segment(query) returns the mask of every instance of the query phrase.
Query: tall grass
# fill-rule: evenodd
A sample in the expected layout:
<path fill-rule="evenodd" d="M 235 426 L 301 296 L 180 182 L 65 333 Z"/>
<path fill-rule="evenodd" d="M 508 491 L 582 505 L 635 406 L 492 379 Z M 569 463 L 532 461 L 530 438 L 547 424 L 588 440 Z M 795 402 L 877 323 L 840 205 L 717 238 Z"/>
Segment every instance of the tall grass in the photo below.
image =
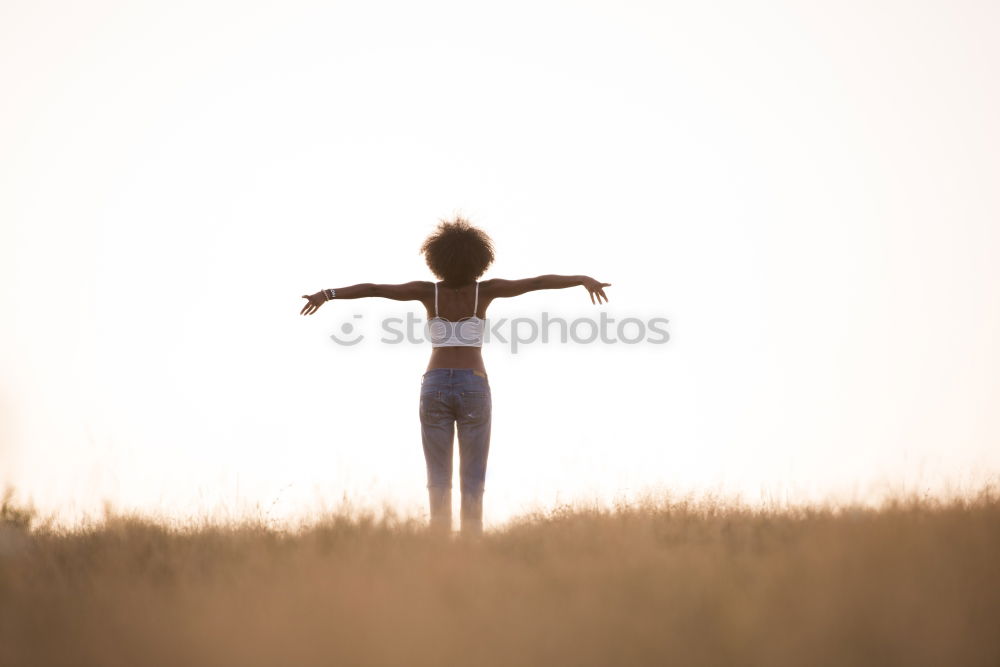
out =
<path fill-rule="evenodd" d="M 616 509 L 572 508 L 522 518 L 478 540 L 436 538 L 415 520 L 339 514 L 299 531 L 277 531 L 256 523 L 178 527 L 133 517 L 112 516 L 98 525 L 72 531 L 32 526 L 32 514 L 5 501 L 0 528 L 0 665 L 414 665 L 1000 665 L 1000 497 L 987 491 L 970 501 L 899 500 L 878 508 L 838 507 L 762 510 L 719 501 L 673 502 L 665 499 Z"/>

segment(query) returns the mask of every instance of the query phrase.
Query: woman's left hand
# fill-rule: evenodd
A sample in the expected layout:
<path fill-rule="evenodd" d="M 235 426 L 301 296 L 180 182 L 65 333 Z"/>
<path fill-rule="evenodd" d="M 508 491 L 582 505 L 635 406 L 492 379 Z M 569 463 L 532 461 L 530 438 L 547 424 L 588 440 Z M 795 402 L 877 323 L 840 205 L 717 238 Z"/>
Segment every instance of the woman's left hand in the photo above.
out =
<path fill-rule="evenodd" d="M 322 304 L 326 302 L 325 296 L 321 291 L 311 295 L 304 295 L 301 297 L 308 300 L 300 312 L 300 315 L 310 315 L 316 312 Z"/>

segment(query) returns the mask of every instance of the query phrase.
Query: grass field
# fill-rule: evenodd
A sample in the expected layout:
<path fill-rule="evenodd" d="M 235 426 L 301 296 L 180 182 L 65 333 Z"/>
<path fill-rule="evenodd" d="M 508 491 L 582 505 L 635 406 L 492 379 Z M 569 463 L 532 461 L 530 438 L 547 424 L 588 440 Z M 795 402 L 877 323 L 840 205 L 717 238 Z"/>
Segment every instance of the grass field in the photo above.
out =
<path fill-rule="evenodd" d="M 876 509 L 823 507 L 808 509 L 759 510 L 713 501 L 656 501 L 608 510 L 576 508 L 522 518 L 477 540 L 435 538 L 418 521 L 340 514 L 298 531 L 276 531 L 254 523 L 177 527 L 115 515 L 98 525 L 69 532 L 31 525 L 31 514 L 5 503 L 0 530 L 0 665 L 182 666 L 193 665 L 1000 665 L 1000 495 L 985 492 L 967 501 L 900 500 Z"/>

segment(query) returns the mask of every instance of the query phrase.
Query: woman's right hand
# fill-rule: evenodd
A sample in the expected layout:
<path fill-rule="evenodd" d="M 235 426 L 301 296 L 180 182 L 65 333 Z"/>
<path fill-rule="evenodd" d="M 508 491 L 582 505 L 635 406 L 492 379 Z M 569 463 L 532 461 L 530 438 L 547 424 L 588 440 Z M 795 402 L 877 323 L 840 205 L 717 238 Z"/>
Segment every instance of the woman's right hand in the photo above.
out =
<path fill-rule="evenodd" d="M 584 276 L 582 282 L 583 286 L 588 290 L 592 303 L 600 304 L 603 297 L 605 303 L 609 299 L 604 292 L 603 288 L 612 285 L 609 283 L 602 283 L 588 276 Z"/>

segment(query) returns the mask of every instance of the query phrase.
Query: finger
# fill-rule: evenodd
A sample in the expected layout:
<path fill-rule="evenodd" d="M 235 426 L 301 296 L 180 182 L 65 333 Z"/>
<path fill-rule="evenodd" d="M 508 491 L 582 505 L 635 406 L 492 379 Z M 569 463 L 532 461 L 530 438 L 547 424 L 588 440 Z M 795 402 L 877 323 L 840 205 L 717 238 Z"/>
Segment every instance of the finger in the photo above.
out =
<path fill-rule="evenodd" d="M 611 284 L 609 283 L 602 283 L 601 286 L 604 287 L 611 286 Z"/>
<path fill-rule="evenodd" d="M 598 290 L 600 294 L 604 299 L 606 303 L 608 300 L 608 298 L 603 289 Z"/>
<path fill-rule="evenodd" d="M 588 290 L 592 304 L 596 303 L 595 302 L 594 297 L 594 293 Z"/>
<path fill-rule="evenodd" d="M 304 305 L 300 311 L 300 314 L 305 314 L 310 304 L 308 303 Z"/>

